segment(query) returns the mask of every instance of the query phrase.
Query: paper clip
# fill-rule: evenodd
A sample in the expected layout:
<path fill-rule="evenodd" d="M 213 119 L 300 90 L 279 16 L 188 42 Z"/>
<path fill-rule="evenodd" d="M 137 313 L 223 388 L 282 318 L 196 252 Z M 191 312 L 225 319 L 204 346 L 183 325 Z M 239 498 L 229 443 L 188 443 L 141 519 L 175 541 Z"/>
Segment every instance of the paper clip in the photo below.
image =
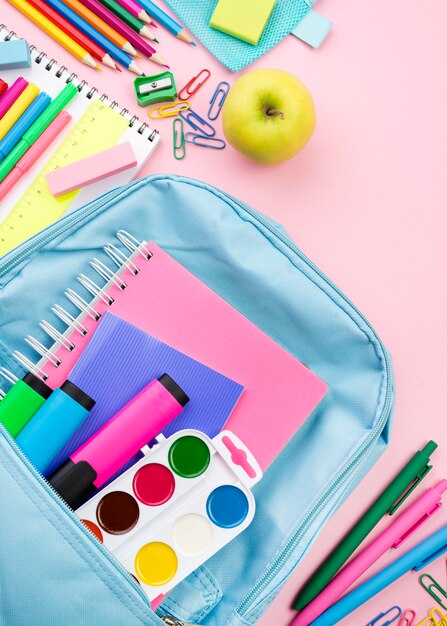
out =
<path fill-rule="evenodd" d="M 447 606 L 443 602 L 440 596 L 439 596 L 434 592 L 436 591 L 440 592 L 441 596 L 447 600 L 447 592 L 430 574 L 424 574 L 419 577 L 419 581 L 421 585 L 433 599 L 434 598 L 443 609 L 447 610 Z M 430 582 L 430 584 L 426 584 L 423 579 L 428 579 Z"/>
<path fill-rule="evenodd" d="M 402 613 L 402 609 L 398 606 L 392 606 L 387 612 L 383 612 L 376 616 L 373 620 L 369 622 L 366 626 L 388 626 L 398 619 Z"/>
<path fill-rule="evenodd" d="M 215 128 L 211 125 L 194 111 L 190 110 L 187 114 L 182 111 L 179 114 L 182 119 L 195 131 L 200 135 L 204 135 L 208 137 L 213 137 L 215 134 Z"/>
<path fill-rule="evenodd" d="M 148 116 L 153 119 L 160 119 L 168 117 L 174 117 L 180 114 L 180 112 L 186 110 L 190 108 L 190 104 L 188 101 L 178 102 L 178 101 L 171 104 L 160 106 L 153 107 L 148 110 Z"/>
<path fill-rule="evenodd" d="M 398 623 L 397 626 L 414 626 L 415 618 L 416 620 L 416 615 L 415 611 L 411 609 L 406 609 L 408 610 L 405 610 L 401 617 L 401 618 Z"/>
<path fill-rule="evenodd" d="M 436 607 L 432 608 L 428 616 L 424 618 L 421 622 L 420 622 L 415 626 L 445 626 L 447 623 L 447 615 L 442 615 L 441 611 Z"/>
<path fill-rule="evenodd" d="M 209 103 L 210 105 L 208 112 L 208 119 L 212 121 L 216 120 L 220 113 L 225 100 L 229 92 L 230 88 L 229 83 L 225 81 L 221 81 L 218 85 Z M 220 96 L 215 113 L 213 112 L 213 108 L 218 96 Z"/>
<path fill-rule="evenodd" d="M 186 155 L 185 142 L 185 138 L 183 120 L 178 117 L 173 120 L 173 153 L 176 160 L 182 160 Z"/>
<path fill-rule="evenodd" d="M 199 73 L 190 80 L 178 93 L 178 98 L 183 101 L 187 100 L 199 90 L 202 86 L 209 78 L 211 76 L 211 72 L 207 69 L 202 69 Z M 186 96 L 182 96 L 183 92 L 185 92 Z"/>
<path fill-rule="evenodd" d="M 223 139 L 196 134 L 197 133 L 187 132 L 185 135 L 185 141 L 203 147 L 216 149 L 220 150 L 226 148 L 226 143 Z"/>

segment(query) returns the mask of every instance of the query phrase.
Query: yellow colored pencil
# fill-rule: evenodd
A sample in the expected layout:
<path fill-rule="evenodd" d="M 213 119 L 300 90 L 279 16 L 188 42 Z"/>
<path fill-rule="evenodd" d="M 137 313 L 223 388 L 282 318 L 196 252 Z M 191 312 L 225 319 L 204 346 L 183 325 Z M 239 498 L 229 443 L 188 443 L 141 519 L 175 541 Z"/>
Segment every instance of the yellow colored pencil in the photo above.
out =
<path fill-rule="evenodd" d="M 32 21 L 75 57 L 82 62 L 96 69 L 100 69 L 90 54 L 81 46 L 33 7 L 29 3 L 24 0 L 7 0 L 11 4 Z"/>
<path fill-rule="evenodd" d="M 2 140 L 9 131 L 36 98 L 40 91 L 36 84 L 30 83 L 10 108 L 0 120 L 0 140 Z"/>

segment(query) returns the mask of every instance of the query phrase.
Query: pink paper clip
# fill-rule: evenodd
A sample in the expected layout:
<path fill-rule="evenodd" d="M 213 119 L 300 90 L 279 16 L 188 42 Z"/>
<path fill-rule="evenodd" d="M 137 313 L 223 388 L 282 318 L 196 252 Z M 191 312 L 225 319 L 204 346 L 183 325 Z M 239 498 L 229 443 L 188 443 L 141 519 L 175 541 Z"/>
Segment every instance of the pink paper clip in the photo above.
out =
<path fill-rule="evenodd" d="M 405 610 L 401 617 L 401 618 L 398 623 L 397 626 L 413 626 L 415 622 L 416 616 L 416 615 L 415 611 L 411 609 L 406 609 L 408 610 Z"/>
<path fill-rule="evenodd" d="M 203 69 L 195 76 L 178 92 L 178 100 L 187 100 L 199 90 L 202 86 L 209 78 L 211 76 L 211 72 L 207 69 Z M 186 95 L 182 95 L 184 91 Z"/>

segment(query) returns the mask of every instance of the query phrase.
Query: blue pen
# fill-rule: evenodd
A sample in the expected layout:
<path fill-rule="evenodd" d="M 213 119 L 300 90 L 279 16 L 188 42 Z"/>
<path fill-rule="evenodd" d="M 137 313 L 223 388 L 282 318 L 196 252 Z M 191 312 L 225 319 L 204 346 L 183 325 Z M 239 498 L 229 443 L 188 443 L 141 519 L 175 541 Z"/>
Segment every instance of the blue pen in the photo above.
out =
<path fill-rule="evenodd" d="M 111 57 L 132 71 L 140 75 L 143 73 L 141 71 L 133 60 L 132 57 L 110 41 L 90 24 L 69 7 L 59 0 L 46 0 L 47 4 L 98 45 L 104 49 Z"/>
<path fill-rule="evenodd" d="M 51 98 L 48 94 L 41 92 L 13 126 L 10 130 L 0 142 L 0 161 L 3 161 L 6 157 L 20 141 L 25 133 L 51 102 Z"/>
<path fill-rule="evenodd" d="M 447 551 L 447 524 L 430 536 L 400 558 L 345 596 L 310 624 L 313 626 L 332 626 L 337 623 L 399 578 L 411 570 L 419 571 L 431 562 L 439 557 Z"/>

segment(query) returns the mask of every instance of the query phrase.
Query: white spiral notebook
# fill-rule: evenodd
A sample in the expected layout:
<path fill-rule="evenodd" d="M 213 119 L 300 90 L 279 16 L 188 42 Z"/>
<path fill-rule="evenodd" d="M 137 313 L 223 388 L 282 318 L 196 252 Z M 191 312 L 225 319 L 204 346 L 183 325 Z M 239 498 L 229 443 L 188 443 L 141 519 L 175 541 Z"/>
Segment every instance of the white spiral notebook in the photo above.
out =
<path fill-rule="evenodd" d="M 32 47 L 32 63 L 30 68 L 3 71 L 0 77 L 10 85 L 20 76 L 35 84 L 53 99 L 69 81 L 74 83 L 80 92 L 66 108 L 72 117 L 71 121 L 47 152 L 41 157 L 8 195 L 0 203 L 0 256 L 58 219 L 64 214 L 85 204 L 114 187 L 127 183 L 135 178 L 157 145 L 160 138 L 157 130 L 140 121 L 138 117 L 130 115 L 128 109 L 122 109 L 114 99 L 98 92 L 96 88 L 68 69 Z M 49 171 L 122 142 L 130 142 L 137 158 L 137 166 L 104 179 L 73 193 L 57 199 L 52 197 L 42 171 Z M 0 23 L 0 42 L 11 39 L 18 39 L 16 35 Z"/>

